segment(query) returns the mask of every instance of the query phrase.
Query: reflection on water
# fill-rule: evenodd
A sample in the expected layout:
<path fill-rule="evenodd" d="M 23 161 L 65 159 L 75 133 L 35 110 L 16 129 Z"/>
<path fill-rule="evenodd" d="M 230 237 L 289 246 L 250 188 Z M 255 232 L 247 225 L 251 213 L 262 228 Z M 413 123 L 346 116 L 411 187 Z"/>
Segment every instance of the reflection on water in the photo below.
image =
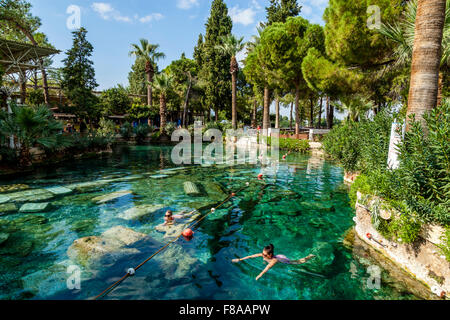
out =
<path fill-rule="evenodd" d="M 179 240 L 140 269 L 134 277 L 128 279 L 105 299 L 388 299 L 411 298 L 383 284 L 379 290 L 368 289 L 366 284 L 369 276 L 365 267 L 342 246 L 343 235 L 353 224 L 346 188 L 342 184 L 343 171 L 328 161 L 292 154 L 284 161 L 267 166 L 246 164 L 237 166 L 215 165 L 210 166 L 190 165 L 174 170 L 167 170 L 175 167 L 170 160 L 171 147 L 134 147 L 117 150 L 110 158 L 76 161 L 60 167 L 43 169 L 32 175 L 9 181 L 2 181 L 2 184 L 26 184 L 34 189 L 61 186 L 71 189 L 73 193 L 52 197 L 49 201 L 53 209 L 39 213 L 19 213 L 4 215 L 0 219 L 0 299 L 85 299 L 94 297 L 123 275 L 128 268 L 137 266 L 169 240 L 154 228 L 162 223 L 165 210 L 170 209 L 176 212 L 199 209 L 203 215 L 249 181 L 249 186 L 199 225 L 192 241 Z M 118 250 L 121 254 L 98 261 L 92 265 L 71 262 L 67 250 L 77 239 L 90 236 L 98 236 L 118 225 L 148 236 Z M 257 282 L 255 278 L 265 266 L 261 259 L 248 260 L 239 264 L 232 264 L 231 259 L 257 253 L 270 243 L 274 244 L 276 252 L 297 260 L 313 252 L 319 258 L 302 266 L 277 265 Z M 66 283 L 68 278 L 67 267 L 76 264 L 81 268 L 81 290 L 68 290 Z M 184 185 L 187 180 L 198 186 L 201 195 L 196 197 L 186 195 Z M 264 180 L 257 180 L 258 173 L 264 173 Z"/>

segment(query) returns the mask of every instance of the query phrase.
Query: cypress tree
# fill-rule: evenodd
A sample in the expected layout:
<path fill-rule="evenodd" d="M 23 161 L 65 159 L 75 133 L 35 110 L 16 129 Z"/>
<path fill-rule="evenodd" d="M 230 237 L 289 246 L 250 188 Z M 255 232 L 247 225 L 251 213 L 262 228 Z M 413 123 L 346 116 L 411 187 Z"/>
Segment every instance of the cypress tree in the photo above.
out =
<path fill-rule="evenodd" d="M 63 60 L 64 66 L 62 70 L 63 79 L 62 83 L 62 87 L 74 108 L 74 113 L 80 117 L 91 119 L 97 115 L 94 106 L 98 103 L 98 99 L 94 96 L 92 92 L 98 85 L 95 79 L 95 71 L 93 65 L 93 61 L 89 59 L 92 55 L 93 47 L 86 38 L 87 30 L 81 27 L 79 30 L 73 32 L 73 47 L 66 52 L 67 57 Z"/>
<path fill-rule="evenodd" d="M 266 7 L 267 17 L 267 23 L 264 25 L 266 26 L 270 25 L 276 22 L 280 22 L 285 23 L 288 17 L 293 17 L 298 16 L 301 11 L 302 6 L 298 5 L 297 0 L 270 0 L 270 6 Z"/>
<path fill-rule="evenodd" d="M 218 114 L 219 110 L 223 110 L 230 106 L 231 96 L 231 90 L 230 81 L 231 77 L 229 67 L 231 56 L 223 52 L 216 50 L 216 46 L 222 44 L 221 37 L 230 35 L 232 30 L 232 21 L 228 14 L 228 9 L 223 0 L 214 0 L 211 7 L 210 16 L 206 24 L 206 33 L 203 45 L 203 68 L 202 72 L 206 84 L 205 91 L 205 104 L 209 109 L 212 108 L 215 110 L 216 122 L 218 119 Z"/>

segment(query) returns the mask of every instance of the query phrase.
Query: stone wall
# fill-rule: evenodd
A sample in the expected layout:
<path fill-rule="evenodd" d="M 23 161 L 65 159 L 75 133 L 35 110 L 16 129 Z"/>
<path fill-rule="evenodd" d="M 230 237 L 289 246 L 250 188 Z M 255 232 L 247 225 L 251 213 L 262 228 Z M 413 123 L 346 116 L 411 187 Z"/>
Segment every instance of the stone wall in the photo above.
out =
<path fill-rule="evenodd" d="M 360 203 L 361 196 L 358 192 L 358 201 L 356 207 L 355 231 L 358 237 L 398 265 L 419 281 L 423 283 L 437 296 L 448 299 L 450 298 L 450 264 L 437 246 L 441 242 L 440 237 L 443 231 L 442 227 L 431 225 L 425 226 L 421 233 L 420 239 L 413 244 L 405 244 L 387 240 L 373 227 L 372 222 L 370 205 Z"/>

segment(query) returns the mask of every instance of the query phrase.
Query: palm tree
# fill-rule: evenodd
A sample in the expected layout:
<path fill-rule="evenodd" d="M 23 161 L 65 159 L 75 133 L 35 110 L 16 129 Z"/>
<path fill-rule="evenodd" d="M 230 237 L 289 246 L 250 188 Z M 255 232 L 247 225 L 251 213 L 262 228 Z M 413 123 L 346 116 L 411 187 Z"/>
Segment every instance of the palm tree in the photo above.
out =
<path fill-rule="evenodd" d="M 30 151 L 33 146 L 38 145 L 44 148 L 55 150 L 71 146 L 72 142 L 71 138 L 60 134 L 63 128 L 62 123 L 54 119 L 53 114 L 47 106 L 43 105 L 35 107 L 23 106 L 19 107 L 11 103 L 11 114 L 1 110 L 0 117 L 0 135 L 6 137 L 13 136 L 17 138 L 16 141 L 21 145 L 16 144 L 15 147 L 19 147 L 20 159 L 20 165 L 23 166 L 29 165 L 32 161 L 32 157 Z"/>
<path fill-rule="evenodd" d="M 222 38 L 222 44 L 215 47 L 215 49 L 220 51 L 226 55 L 231 55 L 230 70 L 232 77 L 232 125 L 233 129 L 237 129 L 237 119 L 236 98 L 237 74 L 239 70 L 239 65 L 237 61 L 236 56 L 240 51 L 244 49 L 245 45 L 243 42 L 243 37 L 238 39 L 234 35 L 230 35 Z"/>
<path fill-rule="evenodd" d="M 146 67 L 145 71 L 147 76 L 147 102 L 149 107 L 153 106 L 152 105 L 152 86 L 156 63 L 160 58 L 165 58 L 165 54 L 157 51 L 160 45 L 156 44 L 151 44 L 145 39 L 140 39 L 140 45 L 132 44 L 132 49 L 129 53 L 130 56 L 134 56 L 137 58 L 141 58 L 145 59 L 146 63 Z"/>
<path fill-rule="evenodd" d="M 160 97 L 160 131 L 161 135 L 165 135 L 166 117 L 167 112 L 166 103 L 167 94 L 172 87 L 173 81 L 173 77 L 168 75 L 165 73 L 161 73 L 155 77 L 154 81 L 153 86 L 159 93 Z"/>
<path fill-rule="evenodd" d="M 411 65 L 411 81 L 407 114 L 417 114 L 417 119 L 422 121 L 422 115 L 440 103 L 442 90 L 442 76 L 439 72 L 440 67 L 450 64 L 450 0 L 433 0 L 429 1 L 419 0 L 412 0 L 407 5 L 402 18 L 399 22 L 392 25 L 382 25 L 381 33 L 398 45 L 394 52 L 397 64 L 402 65 Z M 424 82 L 423 79 L 430 79 Z"/>

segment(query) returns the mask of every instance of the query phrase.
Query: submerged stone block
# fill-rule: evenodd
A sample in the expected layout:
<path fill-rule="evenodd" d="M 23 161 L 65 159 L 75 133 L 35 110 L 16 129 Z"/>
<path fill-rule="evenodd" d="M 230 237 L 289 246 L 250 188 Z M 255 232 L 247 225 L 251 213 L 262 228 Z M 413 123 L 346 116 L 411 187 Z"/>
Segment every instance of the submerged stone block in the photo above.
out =
<path fill-rule="evenodd" d="M 10 197 L 2 195 L 0 195 L 0 204 L 3 204 L 9 202 L 11 200 Z"/>
<path fill-rule="evenodd" d="M 13 193 L 8 195 L 10 197 L 11 201 L 20 202 L 37 202 L 46 201 L 50 200 L 54 198 L 54 194 L 44 189 L 32 189 L 34 190 L 30 190 Z"/>
<path fill-rule="evenodd" d="M 50 209 L 51 205 L 50 203 L 29 203 L 22 205 L 22 206 L 19 210 L 20 213 L 32 213 L 43 212 L 49 209 Z"/>
<path fill-rule="evenodd" d="M 59 195 L 57 196 L 64 195 L 72 194 L 73 190 L 65 187 L 57 186 L 55 187 L 50 187 L 45 189 L 47 190 L 55 195 Z"/>
<path fill-rule="evenodd" d="M 8 203 L 4 204 L 0 204 L 0 215 L 9 213 L 16 212 L 17 210 L 17 206 L 13 203 Z"/>
<path fill-rule="evenodd" d="M 169 175 L 163 174 L 159 175 L 153 175 L 148 178 L 159 180 L 161 179 L 165 179 L 169 177 Z"/>
<path fill-rule="evenodd" d="M 106 203 L 125 196 L 132 194 L 132 192 L 130 191 L 117 191 L 119 192 L 115 192 L 108 194 L 93 198 L 92 201 L 98 204 L 101 204 Z"/>
<path fill-rule="evenodd" d="M 6 193 L 10 192 L 26 190 L 29 189 L 29 186 L 24 184 L 16 184 L 12 185 L 4 185 L 0 186 L 0 193 Z"/>
<path fill-rule="evenodd" d="M 195 184 L 191 182 L 187 181 L 185 182 L 184 183 L 184 189 L 186 194 L 190 196 L 197 196 L 201 195 L 201 193 L 196 184 Z"/>
<path fill-rule="evenodd" d="M 139 253 L 139 250 L 127 247 L 147 237 L 146 235 L 121 226 L 117 226 L 106 231 L 100 236 L 91 236 L 75 240 L 71 246 L 67 249 L 67 254 L 71 260 L 85 267 L 90 267 L 101 261 L 104 263 L 112 263 L 118 259 L 127 255 Z"/>
<path fill-rule="evenodd" d="M 137 220 L 141 218 L 143 218 L 153 213 L 164 208 L 166 206 L 162 205 L 140 205 L 142 206 L 137 206 L 129 209 L 119 214 L 118 217 L 122 219 L 129 220 Z"/>

